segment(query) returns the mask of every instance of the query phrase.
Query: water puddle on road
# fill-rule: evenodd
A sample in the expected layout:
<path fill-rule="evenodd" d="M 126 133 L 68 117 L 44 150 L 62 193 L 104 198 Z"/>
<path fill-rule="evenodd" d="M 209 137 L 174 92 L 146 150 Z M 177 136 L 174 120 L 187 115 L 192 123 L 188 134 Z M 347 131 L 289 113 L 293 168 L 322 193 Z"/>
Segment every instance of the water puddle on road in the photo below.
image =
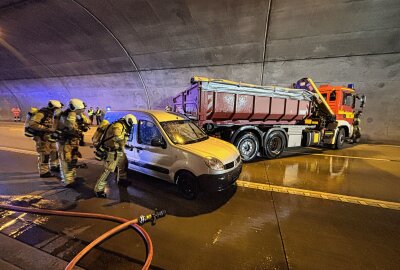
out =
<path fill-rule="evenodd" d="M 36 226 L 45 224 L 49 220 L 48 216 L 18 212 L 9 210 L 0 210 L 0 232 L 5 234 L 11 237 L 16 238 L 22 234 L 26 232 Z M 0 195 L 0 203 L 15 206 L 54 209 L 59 208 L 59 204 L 55 202 L 50 200 L 44 199 L 40 196 L 34 195 L 22 195 L 12 196 Z"/>

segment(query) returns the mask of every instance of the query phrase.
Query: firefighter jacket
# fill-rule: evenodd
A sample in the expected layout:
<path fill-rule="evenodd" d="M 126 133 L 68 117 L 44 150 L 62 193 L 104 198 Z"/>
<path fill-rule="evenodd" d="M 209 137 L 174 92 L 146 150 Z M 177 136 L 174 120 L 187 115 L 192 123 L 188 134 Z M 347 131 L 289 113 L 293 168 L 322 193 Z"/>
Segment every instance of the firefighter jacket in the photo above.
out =
<path fill-rule="evenodd" d="M 63 137 L 67 139 L 76 138 L 80 138 L 82 134 L 82 132 L 80 129 L 78 122 L 78 118 L 80 118 L 82 122 L 86 124 L 90 124 L 90 122 L 87 118 L 83 113 L 78 114 L 74 111 L 68 109 L 61 113 L 58 121 L 57 130 L 59 130 L 63 133 Z"/>
<path fill-rule="evenodd" d="M 106 130 L 104 136 L 104 146 L 110 150 L 123 151 L 129 137 L 130 133 L 130 128 L 128 128 L 126 124 L 121 121 L 119 121 L 112 123 Z"/>
<path fill-rule="evenodd" d="M 52 127 L 53 125 L 53 120 L 54 110 L 46 107 L 37 111 L 37 113 L 33 115 L 29 121 L 29 127 L 37 131 L 45 133 L 49 133 L 53 131 Z"/>

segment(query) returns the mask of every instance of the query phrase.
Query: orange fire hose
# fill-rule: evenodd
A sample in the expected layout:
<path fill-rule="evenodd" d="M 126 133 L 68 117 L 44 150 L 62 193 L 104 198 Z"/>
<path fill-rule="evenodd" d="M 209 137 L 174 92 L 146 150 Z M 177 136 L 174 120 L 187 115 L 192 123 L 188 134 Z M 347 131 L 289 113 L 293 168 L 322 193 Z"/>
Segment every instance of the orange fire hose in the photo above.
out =
<path fill-rule="evenodd" d="M 130 226 L 137 224 L 138 220 L 134 218 L 134 220 L 129 221 L 122 224 L 108 231 L 93 241 L 74 257 L 66 267 L 65 270 L 72 270 L 73 268 L 80 259 L 87 254 L 90 250 L 103 241 L 113 235 L 125 229 Z M 142 269 L 148 269 L 150 265 L 146 266 L 148 265 L 145 264 Z"/>
<path fill-rule="evenodd" d="M 129 220 L 119 217 L 109 215 L 93 213 L 77 212 L 61 211 L 57 210 L 39 209 L 15 206 L 10 205 L 0 204 L 0 208 L 13 211 L 49 215 L 53 215 L 74 217 L 89 218 L 100 219 L 107 220 L 115 222 L 122 223 L 122 224 L 108 231 L 94 240 L 73 258 L 73 259 L 67 266 L 64 270 L 71 270 L 81 258 L 85 255 L 94 247 L 106 239 L 130 226 L 141 236 L 145 243 L 146 247 L 146 259 L 142 269 L 145 270 L 149 269 L 152 260 L 153 254 L 153 245 L 150 237 L 146 231 L 140 226 L 136 223 L 144 223 L 148 221 L 154 222 L 156 218 L 159 218 L 165 216 L 165 211 L 161 211 L 153 215 L 141 216 L 139 219 Z"/>

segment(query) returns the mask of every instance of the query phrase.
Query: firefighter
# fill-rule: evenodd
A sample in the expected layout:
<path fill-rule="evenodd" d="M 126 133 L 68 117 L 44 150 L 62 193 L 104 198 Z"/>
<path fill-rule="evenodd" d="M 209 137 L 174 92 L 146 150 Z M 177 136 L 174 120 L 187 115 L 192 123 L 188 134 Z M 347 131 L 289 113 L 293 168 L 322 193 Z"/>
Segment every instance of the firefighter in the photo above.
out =
<path fill-rule="evenodd" d="M 53 165 L 52 169 L 52 172 L 56 172 L 59 173 L 60 171 L 60 165 L 57 146 L 56 140 L 54 140 L 54 133 L 50 136 L 50 140 L 52 141 L 51 148 L 52 152 L 54 151 L 57 161 L 57 165 L 55 168 Z M 54 131 L 56 130 L 61 116 L 62 110 L 62 108 L 56 108 L 54 114 L 53 129 Z"/>
<path fill-rule="evenodd" d="M 82 117 L 78 116 L 77 117 L 77 121 L 79 129 L 82 131 L 81 136 L 79 142 L 79 146 L 85 146 L 86 144 L 84 138 L 84 132 L 88 131 L 90 129 L 87 122 Z M 90 122 L 90 118 L 88 121 Z"/>
<path fill-rule="evenodd" d="M 84 114 L 84 112 L 86 105 L 81 99 L 71 99 L 67 109 L 61 113 L 58 121 L 57 130 L 60 134 L 57 144 L 58 153 L 61 167 L 61 175 L 62 183 L 67 187 L 72 187 L 77 179 L 76 174 L 76 169 L 78 158 L 82 156 L 79 152 L 79 142 L 83 132 L 87 132 L 87 128 L 83 129 L 78 123 L 80 121 L 88 126 L 89 121 Z"/>
<path fill-rule="evenodd" d="M 55 144 L 55 143 L 50 141 L 50 135 L 54 132 L 53 123 L 54 114 L 57 109 L 61 109 L 63 105 L 60 101 L 54 100 L 50 100 L 47 107 L 42 108 L 32 115 L 28 123 L 29 128 L 33 133 L 33 138 L 36 143 L 36 150 L 38 153 L 38 166 L 40 177 L 45 178 L 49 177 L 53 177 L 52 171 L 56 172 L 58 170 L 59 166 Z"/>
<path fill-rule="evenodd" d="M 360 129 L 361 118 L 362 112 L 360 111 L 355 114 L 353 122 L 353 134 L 352 143 L 358 143 L 360 142 L 361 134 L 361 127 Z"/>
<path fill-rule="evenodd" d="M 104 159 L 104 170 L 96 184 L 94 190 L 96 196 L 102 198 L 106 198 L 106 193 L 104 192 L 108 177 L 111 172 L 115 172 L 116 174 L 117 181 L 127 179 L 127 168 L 128 164 L 126 155 L 124 151 L 126 143 L 130 135 L 133 125 L 137 124 L 137 119 L 131 114 L 127 114 L 122 118 L 112 123 L 103 129 L 103 133 L 100 140 L 96 145 L 96 159 Z"/>

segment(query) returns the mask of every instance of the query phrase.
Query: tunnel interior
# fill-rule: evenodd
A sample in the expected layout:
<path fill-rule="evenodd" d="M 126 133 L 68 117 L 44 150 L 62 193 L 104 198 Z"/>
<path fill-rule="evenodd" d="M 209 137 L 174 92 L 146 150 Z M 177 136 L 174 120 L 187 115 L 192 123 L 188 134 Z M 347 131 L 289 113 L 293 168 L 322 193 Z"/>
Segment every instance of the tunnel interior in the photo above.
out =
<path fill-rule="evenodd" d="M 110 107 L 114 109 L 150 108 L 163 108 L 171 102 L 171 98 L 188 87 L 192 76 L 199 75 L 265 85 L 280 85 L 287 86 L 303 77 L 311 77 L 319 84 L 326 83 L 344 85 L 354 83 L 357 90 L 368 95 L 368 103 L 363 116 L 363 132 L 367 141 L 400 142 L 400 116 L 395 112 L 399 102 L 400 69 L 400 2 L 395 0 L 335 1 L 305 0 L 299 1 L 279 0 L 176 1 L 170 0 L 104 1 L 86 0 L 57 1 L 52 0 L 1 0 L 0 8 L 0 120 L 12 119 L 11 108 L 18 105 L 26 113 L 31 106 L 43 106 L 50 99 L 58 99 L 65 103 L 71 98 L 81 98 L 90 106 Z"/>
<path fill-rule="evenodd" d="M 0 269 L 63 269 L 89 246 L 92 251 L 78 262 L 81 269 L 139 269 L 151 261 L 150 269 L 397 269 L 400 264 L 400 115 L 397 111 L 400 98 L 400 0 L 390 0 L 50 0 L 0 0 Z M 90 107 L 115 110 L 106 114 L 86 110 L 89 120 L 82 113 L 85 106 L 61 110 L 46 108 L 33 115 L 29 124 L 13 118 L 13 108 L 21 107 L 23 119 L 31 107 L 45 107 L 52 98 L 67 104 L 71 98 L 80 98 Z M 113 221 L 124 222 L 138 218 L 152 220 L 154 224 L 142 224 L 141 236 L 128 229 L 94 246 L 89 244 L 106 232 L 116 231 Z M 359 124 L 355 93 L 366 95 L 367 101 Z M 319 85 L 354 85 L 356 90 L 323 86 L 317 92 L 309 77 Z M 170 113 L 167 107 L 179 93 L 180 97 Z M 166 210 L 166 216 L 156 220 L 155 210 Z M 86 217 L 111 214 L 101 220 Z M 45 210 L 57 210 L 57 215 L 46 215 Z M 221 78 L 227 81 L 214 81 L 207 78 Z M 302 78 L 303 84 L 292 84 Z"/>

